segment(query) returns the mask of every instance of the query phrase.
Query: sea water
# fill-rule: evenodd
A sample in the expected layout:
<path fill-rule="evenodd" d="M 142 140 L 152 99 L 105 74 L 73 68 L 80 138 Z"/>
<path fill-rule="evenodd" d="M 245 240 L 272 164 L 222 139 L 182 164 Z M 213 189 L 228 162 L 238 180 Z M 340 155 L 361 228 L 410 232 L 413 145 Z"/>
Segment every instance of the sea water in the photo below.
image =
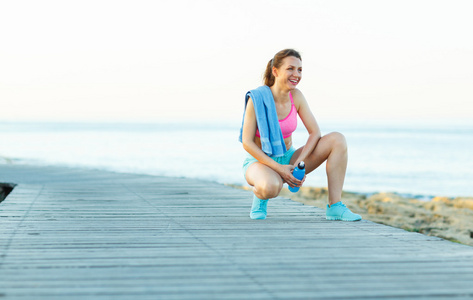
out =
<path fill-rule="evenodd" d="M 0 123 L 0 171 L 3 163 L 70 166 L 165 176 L 197 178 L 232 184 L 246 184 L 241 167 L 246 153 L 238 139 L 241 122 L 230 122 L 189 123 L 181 122 L 133 124 L 127 123 Z M 473 196 L 473 124 L 407 124 L 403 122 L 380 122 L 362 123 L 329 121 L 319 123 L 323 135 L 336 130 L 344 134 L 348 142 L 349 160 L 344 190 L 367 193 L 382 192 L 394 192 L 413 195 Z M 307 177 L 305 186 L 326 186 L 325 163 Z M 306 141 L 308 136 L 301 124 L 293 136 L 293 144 L 300 148 Z"/>

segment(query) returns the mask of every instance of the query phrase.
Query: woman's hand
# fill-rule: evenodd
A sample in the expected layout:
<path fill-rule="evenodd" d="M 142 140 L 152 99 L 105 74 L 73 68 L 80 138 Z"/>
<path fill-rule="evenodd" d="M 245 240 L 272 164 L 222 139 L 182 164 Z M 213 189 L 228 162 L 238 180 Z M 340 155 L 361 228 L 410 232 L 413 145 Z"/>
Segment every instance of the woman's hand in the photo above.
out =
<path fill-rule="evenodd" d="M 292 173 L 296 166 L 292 165 L 281 165 L 279 172 L 278 172 L 282 179 L 285 184 L 286 182 L 289 186 L 294 187 L 300 187 L 303 183 L 305 180 L 305 175 L 302 180 L 298 180 L 298 179 L 294 177 Z"/>

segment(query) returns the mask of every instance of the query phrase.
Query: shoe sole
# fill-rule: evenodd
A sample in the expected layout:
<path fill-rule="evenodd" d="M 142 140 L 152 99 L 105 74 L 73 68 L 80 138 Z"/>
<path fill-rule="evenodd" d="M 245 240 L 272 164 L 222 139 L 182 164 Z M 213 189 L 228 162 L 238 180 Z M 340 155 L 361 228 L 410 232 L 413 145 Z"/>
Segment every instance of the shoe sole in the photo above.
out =
<path fill-rule="evenodd" d="M 252 217 L 250 214 L 250 219 L 255 220 L 262 220 L 266 219 L 266 216 L 262 216 Z"/>
<path fill-rule="evenodd" d="M 339 217 L 327 216 L 326 217 L 327 220 L 336 221 L 360 221 L 361 219 L 362 218 L 352 219 L 344 219 Z"/>

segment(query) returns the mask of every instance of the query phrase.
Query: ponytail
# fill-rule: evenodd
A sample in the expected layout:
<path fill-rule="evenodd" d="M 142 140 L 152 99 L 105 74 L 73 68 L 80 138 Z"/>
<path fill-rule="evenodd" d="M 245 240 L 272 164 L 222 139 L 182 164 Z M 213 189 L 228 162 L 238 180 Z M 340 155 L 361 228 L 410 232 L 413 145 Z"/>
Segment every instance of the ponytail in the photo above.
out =
<path fill-rule="evenodd" d="M 273 67 L 279 68 L 282 64 L 284 58 L 291 56 L 293 56 L 300 59 L 302 61 L 301 56 L 296 50 L 292 49 L 285 49 L 280 51 L 268 62 L 263 78 L 264 85 L 271 87 L 275 82 L 275 78 L 272 71 Z"/>
<path fill-rule="evenodd" d="M 273 84 L 274 86 L 275 78 L 273 74 L 272 75 L 273 60 L 272 58 L 268 63 L 264 74 L 264 85 L 271 87 Z"/>

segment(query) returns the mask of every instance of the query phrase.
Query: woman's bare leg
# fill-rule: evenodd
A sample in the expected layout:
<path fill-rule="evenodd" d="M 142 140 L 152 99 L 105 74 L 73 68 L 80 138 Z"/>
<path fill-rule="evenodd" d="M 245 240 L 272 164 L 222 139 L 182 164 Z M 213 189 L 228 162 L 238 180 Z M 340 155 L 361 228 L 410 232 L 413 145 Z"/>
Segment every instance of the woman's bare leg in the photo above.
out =
<path fill-rule="evenodd" d="M 258 162 L 255 162 L 248 167 L 246 174 L 246 179 L 249 185 L 253 186 L 253 191 L 256 197 L 260 199 L 268 199 L 277 197 L 282 189 L 283 183 L 281 176 L 276 172 L 272 169 L 265 165 Z"/>
<path fill-rule="evenodd" d="M 306 174 L 310 173 L 318 167 L 325 161 L 327 161 L 326 166 L 326 171 L 328 180 L 329 206 L 340 201 L 347 167 L 347 161 L 348 157 L 347 150 L 347 144 L 345 138 L 341 133 L 333 132 L 322 137 L 319 141 L 315 149 L 305 160 L 306 168 Z M 291 164 L 295 163 L 303 148 L 298 148 L 291 159 Z"/>

